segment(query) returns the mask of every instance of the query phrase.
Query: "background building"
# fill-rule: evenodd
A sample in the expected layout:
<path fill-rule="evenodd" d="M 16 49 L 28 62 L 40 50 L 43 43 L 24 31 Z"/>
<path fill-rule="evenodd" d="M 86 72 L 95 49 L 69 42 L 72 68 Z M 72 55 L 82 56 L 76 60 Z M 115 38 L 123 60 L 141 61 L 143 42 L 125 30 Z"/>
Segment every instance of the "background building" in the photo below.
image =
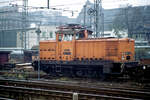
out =
<path fill-rule="evenodd" d="M 148 5 L 144 6 L 140 6 L 124 5 L 125 6 L 120 6 L 120 8 L 110 9 L 103 9 L 102 11 L 104 15 L 103 23 L 100 23 L 99 27 L 105 26 L 104 27 L 104 36 L 107 37 L 130 37 L 139 40 L 143 40 L 150 41 L 150 6 Z M 94 32 L 94 24 L 96 23 L 94 20 L 94 16 L 95 16 L 93 12 L 94 12 L 94 4 L 87 0 L 86 5 L 86 9 L 84 5 L 83 7 L 77 18 L 77 23 L 84 25 L 85 22 L 86 24 L 86 26 L 91 28 Z M 88 13 L 92 12 L 91 13 L 91 14 Z M 102 29 L 101 27 L 100 30 Z"/>
<path fill-rule="evenodd" d="M 37 35 L 36 31 L 39 27 L 41 31 L 41 32 L 40 36 L 41 40 L 52 39 L 54 39 L 55 32 L 53 31 L 55 30 L 57 26 L 64 24 L 70 23 L 74 23 L 75 21 L 75 19 L 69 18 L 65 16 L 62 16 L 62 15 L 61 11 L 57 10 L 57 11 L 50 9 L 36 9 L 24 10 L 27 9 L 23 6 L 20 6 L 16 4 L 9 4 L 9 2 L 5 2 L 5 0 L 2 1 L 4 1 L 4 5 L 2 6 L 0 6 L 0 46 L 1 48 L 8 47 L 20 47 L 25 49 L 29 49 L 34 45 L 38 45 L 37 39 Z"/>
<path fill-rule="evenodd" d="M 94 31 L 95 33 L 95 11 L 94 4 L 92 3 L 88 0 L 87 1 L 83 7 L 77 18 L 69 18 L 66 16 L 62 16 L 62 10 L 54 9 L 56 8 L 50 9 L 37 8 L 39 9 L 32 8 L 30 9 L 25 9 L 25 6 L 20 6 L 16 4 L 10 4 L 9 2 L 5 2 L 6 1 L 5 0 L 1 0 L 6 3 L 3 3 L 5 4 L 0 6 L 0 47 L 19 47 L 27 49 L 29 49 L 34 45 L 38 45 L 38 36 L 36 32 L 37 29 L 40 29 L 41 33 L 40 34 L 40 40 L 50 40 L 55 38 L 55 33 L 56 27 L 60 25 L 72 23 L 76 23 L 81 24 L 85 26 L 89 29 Z M 99 19 L 103 19 L 99 23 L 99 31 L 103 31 L 104 28 L 104 36 L 107 37 L 127 37 L 127 36 L 135 39 L 138 40 L 150 41 L 150 6 L 146 5 L 147 6 L 137 6 L 127 5 L 125 6 L 120 6 L 120 8 L 110 9 L 103 9 L 101 10 L 104 17 Z"/>
<path fill-rule="evenodd" d="M 19 26 L 22 24 L 19 22 L 19 18 L 17 19 L 14 18 L 15 15 L 16 18 L 19 17 L 19 14 L 17 10 L 17 7 L 0 7 L 0 47 L 16 47 L 17 37 L 16 38 L 17 34 L 16 30 L 20 27 Z"/>

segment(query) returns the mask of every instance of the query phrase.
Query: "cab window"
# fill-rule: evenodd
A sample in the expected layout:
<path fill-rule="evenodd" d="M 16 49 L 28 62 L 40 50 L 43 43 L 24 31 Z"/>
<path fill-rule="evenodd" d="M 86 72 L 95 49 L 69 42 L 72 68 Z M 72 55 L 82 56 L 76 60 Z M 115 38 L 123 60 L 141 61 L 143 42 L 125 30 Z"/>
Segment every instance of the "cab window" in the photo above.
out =
<path fill-rule="evenodd" d="M 83 39 L 85 37 L 84 33 L 77 33 L 75 38 L 76 40 L 81 39 Z"/>
<path fill-rule="evenodd" d="M 79 33 L 77 33 L 75 38 L 76 40 L 79 39 Z"/>
<path fill-rule="evenodd" d="M 63 40 L 66 41 L 72 41 L 73 37 L 73 35 L 71 34 L 64 34 Z"/>
<path fill-rule="evenodd" d="M 59 39 L 57 40 L 61 41 L 62 40 L 62 36 L 60 35 L 59 34 Z"/>

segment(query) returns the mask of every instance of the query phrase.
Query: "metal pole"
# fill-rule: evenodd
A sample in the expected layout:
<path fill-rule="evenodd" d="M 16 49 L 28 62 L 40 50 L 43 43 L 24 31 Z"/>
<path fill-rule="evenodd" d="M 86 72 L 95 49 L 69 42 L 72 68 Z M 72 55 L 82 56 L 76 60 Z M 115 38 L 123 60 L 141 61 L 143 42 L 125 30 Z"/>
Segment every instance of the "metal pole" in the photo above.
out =
<path fill-rule="evenodd" d="M 38 81 L 40 78 L 40 32 L 38 36 L 38 43 L 39 41 L 38 45 L 39 43 L 38 55 L 39 55 L 38 62 Z"/>
<path fill-rule="evenodd" d="M 101 2 L 100 3 L 100 10 L 101 22 L 101 37 L 104 37 L 104 15 Z"/>
<path fill-rule="evenodd" d="M 39 46 L 38 54 L 39 58 L 38 59 L 38 81 L 40 78 L 40 35 L 41 31 L 39 27 L 38 28 L 36 31 L 37 35 L 38 39 L 37 37 Z"/>
<path fill-rule="evenodd" d="M 78 93 L 73 93 L 73 100 L 78 100 Z"/>
<path fill-rule="evenodd" d="M 21 23 L 22 21 L 21 26 L 22 27 L 21 34 L 21 46 L 23 52 L 24 44 L 24 30 L 23 32 L 24 26 L 24 8 L 22 8 L 22 19 Z M 24 6 L 24 2 L 23 0 L 23 4 Z"/>
<path fill-rule="evenodd" d="M 84 5 L 84 27 L 86 24 L 86 5 Z"/>
<path fill-rule="evenodd" d="M 92 16 L 90 14 L 90 28 L 92 28 Z"/>
<path fill-rule="evenodd" d="M 37 55 L 39 55 L 38 62 L 38 80 L 40 80 L 40 54 Z M 39 49 L 39 51 L 40 51 L 40 50 Z"/>
<path fill-rule="evenodd" d="M 94 20 L 95 24 L 95 29 L 96 37 L 99 37 L 100 35 L 103 36 L 104 32 L 104 20 L 102 10 L 102 0 L 94 0 L 94 4 L 95 14 L 96 12 Z"/>
<path fill-rule="evenodd" d="M 99 13 L 100 17 L 100 22 L 101 32 L 100 36 L 103 37 L 104 35 L 104 15 L 102 5 L 102 0 L 99 0 L 99 9 L 100 15 Z"/>
<path fill-rule="evenodd" d="M 47 6 L 49 10 L 49 0 L 47 2 Z"/>
<path fill-rule="evenodd" d="M 104 33 L 105 29 L 104 24 L 104 13 L 102 13 L 102 37 L 104 37 Z"/>
<path fill-rule="evenodd" d="M 94 37 L 96 37 L 96 16 L 95 18 L 96 14 L 96 0 L 94 0 L 94 8 L 95 12 L 94 19 Z"/>
<path fill-rule="evenodd" d="M 126 7 L 125 10 L 126 24 L 127 26 L 127 31 L 128 37 L 130 37 L 129 28 L 128 15 L 128 11 L 129 7 Z"/>
<path fill-rule="evenodd" d="M 98 35 L 99 29 L 98 31 L 99 27 L 99 9 L 98 0 L 96 0 L 96 37 L 98 37 Z"/>
<path fill-rule="evenodd" d="M 23 12 L 22 11 L 23 15 L 22 18 L 23 16 L 23 23 L 21 23 L 25 25 L 23 25 L 24 35 L 24 49 L 27 49 L 27 42 L 26 44 L 27 40 L 27 35 L 26 37 L 27 33 L 26 35 L 27 22 L 26 22 L 28 11 L 27 7 L 28 5 L 28 0 L 23 0 L 23 7 L 24 5 Z"/>

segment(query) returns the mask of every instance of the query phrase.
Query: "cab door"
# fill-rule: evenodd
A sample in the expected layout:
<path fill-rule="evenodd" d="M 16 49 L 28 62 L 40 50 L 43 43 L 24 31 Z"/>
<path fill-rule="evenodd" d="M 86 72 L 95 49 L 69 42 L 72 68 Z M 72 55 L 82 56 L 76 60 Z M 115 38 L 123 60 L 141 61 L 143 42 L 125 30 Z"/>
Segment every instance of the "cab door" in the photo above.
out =
<path fill-rule="evenodd" d="M 74 47 L 75 49 L 74 44 L 74 39 L 73 34 L 64 34 L 63 39 L 61 45 L 62 46 L 61 49 L 61 56 L 63 61 L 70 61 L 74 59 Z"/>
<path fill-rule="evenodd" d="M 62 48 L 62 42 L 61 44 L 62 40 L 62 36 L 64 35 L 60 34 L 56 34 L 56 60 L 59 60 L 57 61 L 62 60 L 61 50 Z"/>

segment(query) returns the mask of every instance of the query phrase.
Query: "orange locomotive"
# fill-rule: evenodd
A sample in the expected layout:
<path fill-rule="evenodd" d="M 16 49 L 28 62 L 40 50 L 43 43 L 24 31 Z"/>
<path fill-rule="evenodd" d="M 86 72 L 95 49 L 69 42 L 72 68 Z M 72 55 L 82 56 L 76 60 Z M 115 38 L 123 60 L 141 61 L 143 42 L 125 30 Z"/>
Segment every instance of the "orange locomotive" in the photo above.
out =
<path fill-rule="evenodd" d="M 70 26 L 65 26 L 59 27 L 59 29 L 56 33 L 56 41 L 41 41 L 40 44 L 40 66 L 41 70 L 53 75 L 75 76 L 80 77 L 100 77 L 106 74 L 122 73 L 126 65 L 129 65 L 134 63 L 134 41 L 133 39 L 125 38 L 90 38 L 88 37 L 92 36 L 92 31 L 91 31 L 84 29 L 78 25 L 68 25 Z M 34 62 L 34 66 L 36 70 L 38 67 L 38 62 Z"/>

